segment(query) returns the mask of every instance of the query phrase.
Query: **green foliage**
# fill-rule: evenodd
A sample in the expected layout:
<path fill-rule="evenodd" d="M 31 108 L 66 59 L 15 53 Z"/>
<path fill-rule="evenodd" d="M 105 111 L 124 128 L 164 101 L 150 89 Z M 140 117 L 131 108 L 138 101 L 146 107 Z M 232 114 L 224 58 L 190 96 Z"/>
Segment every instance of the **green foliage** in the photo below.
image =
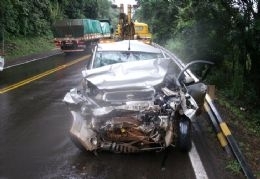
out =
<path fill-rule="evenodd" d="M 2 26 L 9 35 L 14 36 L 20 35 L 27 36 L 47 35 L 49 32 L 50 34 L 49 25 L 50 27 L 49 20 L 46 15 L 48 12 L 48 7 L 49 3 L 47 0 L 43 1 L 26 0 L 14 1 L 7 0 L 3 0 L 2 2 L 1 0 L 1 7 L 2 17 L 1 15 Z"/>
<path fill-rule="evenodd" d="M 6 41 L 6 49 L 7 53 L 6 60 L 11 60 L 14 58 L 27 55 L 30 54 L 37 53 L 50 50 L 54 48 L 54 45 L 52 41 L 52 37 L 45 36 L 43 37 L 13 37 Z"/>
<path fill-rule="evenodd" d="M 215 62 L 215 67 L 213 72 L 209 78 L 210 82 L 216 85 L 218 89 L 225 92 L 230 100 L 235 104 L 240 103 L 244 106 L 249 106 L 255 109 L 259 109 L 260 103 L 260 85 L 258 84 L 260 80 L 260 72 L 259 74 L 260 62 L 259 58 L 260 54 L 260 2 L 253 0 L 227 0 L 223 1 L 213 0 L 194 1 L 190 0 L 173 0 L 169 1 L 159 0 L 139 0 L 141 7 L 137 12 L 136 18 L 146 22 L 150 25 L 153 33 L 154 41 L 165 44 L 167 48 L 171 50 L 175 53 L 183 60 L 187 62 L 194 60 L 209 60 Z M 254 124 L 260 124 L 260 118 L 252 115 Z M 255 111 L 250 114 L 257 114 L 260 112 Z"/>
<path fill-rule="evenodd" d="M 185 48 L 183 41 L 181 38 L 182 37 L 175 37 L 174 40 L 168 40 L 165 47 L 168 49 L 170 49 L 176 53 L 177 54 L 178 54 L 181 59 L 185 62 L 185 58 L 186 59 L 184 51 L 183 51 Z"/>
<path fill-rule="evenodd" d="M 7 37 L 14 37 L 19 36 L 32 37 L 50 35 L 51 33 L 51 26 L 53 22 L 57 19 L 70 18 L 98 18 L 98 16 L 102 18 L 109 17 L 110 7 L 110 2 L 107 0 L 76 0 L 72 1 L 68 0 L 29 0 L 1 0 L 0 4 L 1 26 L 1 31 L 3 28 Z"/>
<path fill-rule="evenodd" d="M 27 43 L 27 39 L 30 41 L 31 38 L 35 38 L 38 43 L 41 43 L 36 39 L 41 37 L 52 36 L 51 27 L 54 21 L 58 19 L 71 18 L 91 18 L 95 19 L 99 17 L 100 18 L 109 18 L 110 12 L 110 4 L 112 3 L 107 0 L 65 0 L 1 0 L 0 3 L 0 40 L 3 41 L 3 33 L 4 35 L 4 40 L 7 42 L 15 43 L 15 39 L 17 39 L 17 44 L 16 44 L 19 48 L 9 50 L 7 55 L 24 55 L 18 50 L 23 47 L 19 45 L 21 41 L 19 39 L 24 39 L 24 43 Z M 36 46 L 32 46 L 32 50 L 37 48 L 38 46 L 34 44 Z M 32 42 L 27 44 L 33 44 Z"/>
<path fill-rule="evenodd" d="M 174 34 L 172 33 L 175 26 L 175 22 L 177 10 L 175 6 L 170 6 L 171 3 L 168 1 L 151 0 L 149 1 L 142 1 L 140 2 L 141 6 L 141 8 L 137 10 L 135 15 L 134 18 L 135 19 L 139 21 L 148 23 L 150 25 L 150 29 L 153 34 L 154 40 L 155 41 L 161 44 L 165 44 L 168 39 L 172 38 Z"/>
<path fill-rule="evenodd" d="M 57 0 L 49 4 L 48 9 L 49 13 L 49 17 L 50 23 L 51 24 L 56 20 L 62 19 L 63 17 L 63 8 L 61 4 L 59 4 Z"/>
<path fill-rule="evenodd" d="M 229 161 L 226 167 L 226 169 L 228 169 L 234 174 L 238 174 L 236 175 L 240 174 L 240 172 L 241 168 L 239 164 L 236 160 L 232 160 L 230 161 Z"/>
<path fill-rule="evenodd" d="M 241 100 L 237 100 L 232 97 L 233 95 L 231 90 L 225 89 L 227 90 L 220 91 L 218 94 L 219 97 L 218 102 L 219 102 L 221 106 L 225 107 L 231 114 L 232 118 L 231 120 L 234 122 L 238 122 L 240 126 L 241 125 L 246 127 L 245 128 L 249 131 L 247 132 L 255 135 L 258 136 L 260 135 L 260 120 L 259 122 L 260 116 L 260 111 L 256 110 L 254 106 L 249 106 L 248 103 L 251 104 L 253 100 L 254 99 L 248 99 L 243 101 Z M 254 91 L 250 90 L 248 90 L 245 95 L 246 96 L 255 96 Z"/>
<path fill-rule="evenodd" d="M 98 15 L 97 8 L 98 5 L 96 0 L 74 0 L 72 1 L 68 1 L 68 2 L 64 4 L 64 14 L 66 18 L 74 19 L 81 18 L 97 18 Z"/>
<path fill-rule="evenodd" d="M 109 1 L 105 0 L 100 0 L 96 2 L 98 3 L 97 10 L 98 14 L 98 18 L 103 19 L 107 19 L 111 18 L 112 12 L 111 4 L 113 4 Z M 119 14 L 114 15 L 117 17 L 118 15 Z"/>

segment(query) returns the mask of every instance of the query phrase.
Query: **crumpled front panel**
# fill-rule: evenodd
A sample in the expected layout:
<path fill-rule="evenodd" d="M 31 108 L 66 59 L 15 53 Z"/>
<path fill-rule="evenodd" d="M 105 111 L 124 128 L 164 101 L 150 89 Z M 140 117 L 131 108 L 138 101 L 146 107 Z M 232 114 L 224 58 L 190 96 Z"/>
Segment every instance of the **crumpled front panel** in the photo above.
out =
<path fill-rule="evenodd" d="M 163 58 L 165 59 L 155 59 L 138 61 L 119 63 L 89 70 L 85 70 L 82 72 L 86 79 L 100 89 L 111 89 L 122 88 L 131 87 L 129 88 L 136 87 L 148 87 L 157 85 L 163 82 L 165 77 L 168 72 L 174 69 L 172 61 L 169 59 Z"/>

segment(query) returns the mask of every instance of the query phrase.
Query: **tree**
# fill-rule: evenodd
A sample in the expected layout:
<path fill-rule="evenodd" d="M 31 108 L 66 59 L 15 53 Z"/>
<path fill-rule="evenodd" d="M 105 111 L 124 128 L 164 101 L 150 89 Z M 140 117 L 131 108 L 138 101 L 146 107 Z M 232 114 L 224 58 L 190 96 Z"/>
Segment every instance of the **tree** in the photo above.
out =
<path fill-rule="evenodd" d="M 230 92 L 225 93 L 235 99 L 243 99 L 245 102 L 257 104 L 254 99 L 260 97 L 260 88 L 258 84 L 260 77 L 258 70 L 260 66 L 260 62 L 258 59 L 260 55 L 260 5 L 258 0 L 205 0 L 201 1 L 185 0 L 139 0 L 141 7 L 137 10 L 136 18 L 146 22 L 150 25 L 153 33 L 154 40 L 162 45 L 166 43 L 168 47 L 173 49 L 183 60 L 188 61 L 201 59 L 215 61 L 217 68 L 218 74 L 211 77 L 217 84 L 219 81 L 219 88 Z M 248 96 L 245 98 L 245 93 Z"/>
<path fill-rule="evenodd" d="M 98 18 L 105 19 L 109 19 L 112 13 L 111 10 L 111 5 L 112 3 L 110 1 L 106 0 L 98 0 L 97 3 L 98 3 L 97 10 L 98 14 Z"/>
<path fill-rule="evenodd" d="M 140 8 L 136 10 L 136 15 L 133 17 L 137 20 L 148 23 L 149 24 L 154 37 L 154 40 L 162 44 L 165 44 L 167 40 L 168 39 L 172 37 L 173 27 L 175 26 L 175 22 L 177 10 L 175 5 L 169 1 L 165 0 L 164 1 L 156 0 L 151 0 L 147 1 L 141 0 L 137 3 L 139 3 L 141 7 Z"/>

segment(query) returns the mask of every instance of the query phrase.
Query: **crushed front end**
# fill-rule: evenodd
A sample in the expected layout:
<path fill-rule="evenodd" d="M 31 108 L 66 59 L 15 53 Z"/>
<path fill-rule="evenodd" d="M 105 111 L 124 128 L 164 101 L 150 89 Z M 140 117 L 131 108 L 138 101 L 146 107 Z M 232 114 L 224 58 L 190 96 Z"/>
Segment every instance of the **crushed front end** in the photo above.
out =
<path fill-rule="evenodd" d="M 191 148 L 191 121 L 195 115 L 199 107 L 193 97 L 181 86 L 175 80 L 175 74 L 170 72 L 173 68 L 171 59 L 153 59 L 144 61 L 121 63 L 105 66 L 100 68 L 83 71 L 83 76 L 82 89 L 73 89 L 65 95 L 64 100 L 69 106 L 73 119 L 73 123 L 70 132 L 72 138 L 76 145 L 84 150 L 91 151 L 106 150 L 121 153 L 133 153 L 145 151 L 160 151 L 170 146 L 177 146 L 183 151 L 189 151 Z M 199 86 L 202 98 L 205 94 L 207 88 L 202 84 Z"/>

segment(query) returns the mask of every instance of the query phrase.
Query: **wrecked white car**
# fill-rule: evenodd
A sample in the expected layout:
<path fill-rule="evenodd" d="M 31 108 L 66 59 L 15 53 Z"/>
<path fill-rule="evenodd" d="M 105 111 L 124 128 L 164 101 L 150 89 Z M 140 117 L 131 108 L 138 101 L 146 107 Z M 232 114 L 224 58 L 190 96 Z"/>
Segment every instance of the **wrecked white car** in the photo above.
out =
<path fill-rule="evenodd" d="M 73 121 L 70 133 L 73 141 L 79 148 L 89 151 L 94 151 L 105 150 L 120 153 L 130 153 L 146 151 L 160 151 L 170 146 L 175 146 L 184 151 L 189 151 L 191 148 L 191 121 L 203 103 L 206 91 L 206 85 L 200 82 L 195 82 L 184 77 L 184 73 L 187 68 L 182 70 L 158 48 L 136 41 L 123 41 L 105 44 L 98 44 L 94 50 L 92 59 L 87 68 L 82 72 L 83 76 L 82 89 L 72 89 L 65 95 L 64 100 L 68 105 L 72 115 Z"/>

